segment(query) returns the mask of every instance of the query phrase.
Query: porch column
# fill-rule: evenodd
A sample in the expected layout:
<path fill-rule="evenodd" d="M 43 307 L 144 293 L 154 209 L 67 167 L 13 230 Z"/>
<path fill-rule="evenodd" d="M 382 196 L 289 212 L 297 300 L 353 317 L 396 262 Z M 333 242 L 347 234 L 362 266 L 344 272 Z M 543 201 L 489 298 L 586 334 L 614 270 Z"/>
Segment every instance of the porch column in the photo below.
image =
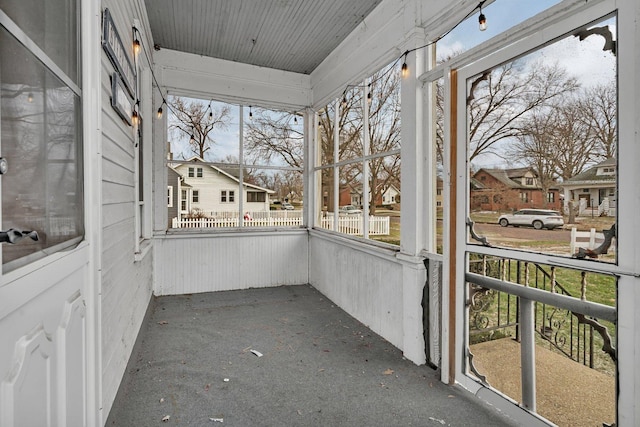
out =
<path fill-rule="evenodd" d="M 419 49 L 409 53 L 401 59 L 399 67 L 405 60 L 408 66 L 408 74 L 401 79 L 401 89 L 402 108 L 401 117 L 401 177 L 401 234 L 400 253 L 398 257 L 403 263 L 403 350 L 405 357 L 417 364 L 424 364 L 426 360 L 423 327 L 423 311 L 421 303 L 426 279 L 426 273 L 420 252 L 427 248 L 425 244 L 424 222 L 431 216 L 425 210 L 425 197 L 430 197 L 428 179 L 425 175 L 428 168 L 426 162 L 423 127 L 425 121 L 423 105 L 424 101 L 422 85 L 416 78 L 424 72 L 425 64 L 425 49 Z M 421 29 L 416 29 L 407 46 L 406 50 L 423 45 L 425 40 L 424 33 Z"/>

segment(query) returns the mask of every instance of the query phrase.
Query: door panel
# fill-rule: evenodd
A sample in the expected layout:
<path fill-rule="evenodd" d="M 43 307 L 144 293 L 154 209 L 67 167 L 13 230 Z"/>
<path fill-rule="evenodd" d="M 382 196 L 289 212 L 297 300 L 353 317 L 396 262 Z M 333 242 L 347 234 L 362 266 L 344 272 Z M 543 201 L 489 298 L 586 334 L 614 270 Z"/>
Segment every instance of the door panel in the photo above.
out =
<path fill-rule="evenodd" d="M 44 265 L 35 266 L 34 271 L 21 275 L 0 288 L 0 296 L 4 303 L 0 312 L 0 335 L 3 339 L 3 344 L 0 348 L 0 426 L 51 426 L 86 425 L 86 320 L 83 293 L 87 272 L 88 247 L 84 245 L 70 253 Z"/>

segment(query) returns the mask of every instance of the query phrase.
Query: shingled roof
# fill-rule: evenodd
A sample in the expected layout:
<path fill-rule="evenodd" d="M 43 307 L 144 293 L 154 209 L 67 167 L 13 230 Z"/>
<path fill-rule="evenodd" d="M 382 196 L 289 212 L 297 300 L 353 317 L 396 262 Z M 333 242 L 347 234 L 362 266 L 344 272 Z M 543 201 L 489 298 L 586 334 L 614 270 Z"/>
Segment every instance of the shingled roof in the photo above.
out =
<path fill-rule="evenodd" d="M 490 175 L 503 184 L 510 188 L 533 188 L 530 186 L 525 186 L 515 180 L 524 176 L 526 172 L 530 172 L 537 177 L 535 170 L 527 167 L 523 167 L 519 168 L 508 169 L 492 168 L 482 168 L 475 173 L 473 179 L 480 183 L 476 177 L 482 171 Z M 485 186 L 480 184 L 479 189 Z"/>
<path fill-rule="evenodd" d="M 610 158 L 606 160 L 569 179 L 565 180 L 563 184 L 574 185 L 587 183 L 591 183 L 614 182 L 615 184 L 616 178 L 616 174 L 610 175 L 598 175 L 597 172 L 599 168 L 606 167 L 616 167 L 617 162 L 615 158 Z"/>

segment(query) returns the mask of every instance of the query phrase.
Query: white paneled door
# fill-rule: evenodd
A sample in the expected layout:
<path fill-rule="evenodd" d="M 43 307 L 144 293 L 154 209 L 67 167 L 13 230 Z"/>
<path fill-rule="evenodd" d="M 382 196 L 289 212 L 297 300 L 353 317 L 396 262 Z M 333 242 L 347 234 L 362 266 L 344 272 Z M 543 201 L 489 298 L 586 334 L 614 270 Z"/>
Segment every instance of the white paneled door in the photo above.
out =
<path fill-rule="evenodd" d="M 88 246 L 44 263 L 28 273 L 12 279 L 0 287 L 0 336 L 2 340 L 0 347 L 0 427 L 32 426 L 78 426 L 87 424 L 86 409 L 86 316 L 82 290 L 87 277 L 87 258 Z"/>

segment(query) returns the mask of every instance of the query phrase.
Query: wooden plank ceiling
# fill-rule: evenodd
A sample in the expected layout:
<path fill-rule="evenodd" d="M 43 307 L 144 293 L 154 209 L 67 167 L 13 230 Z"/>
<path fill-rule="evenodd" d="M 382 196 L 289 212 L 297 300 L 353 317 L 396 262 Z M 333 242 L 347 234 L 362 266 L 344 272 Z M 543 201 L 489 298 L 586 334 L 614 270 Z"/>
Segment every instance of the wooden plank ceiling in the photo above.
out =
<path fill-rule="evenodd" d="M 154 42 L 159 47 L 259 66 L 307 74 L 311 73 L 355 28 L 382 0 L 145 0 Z"/>

